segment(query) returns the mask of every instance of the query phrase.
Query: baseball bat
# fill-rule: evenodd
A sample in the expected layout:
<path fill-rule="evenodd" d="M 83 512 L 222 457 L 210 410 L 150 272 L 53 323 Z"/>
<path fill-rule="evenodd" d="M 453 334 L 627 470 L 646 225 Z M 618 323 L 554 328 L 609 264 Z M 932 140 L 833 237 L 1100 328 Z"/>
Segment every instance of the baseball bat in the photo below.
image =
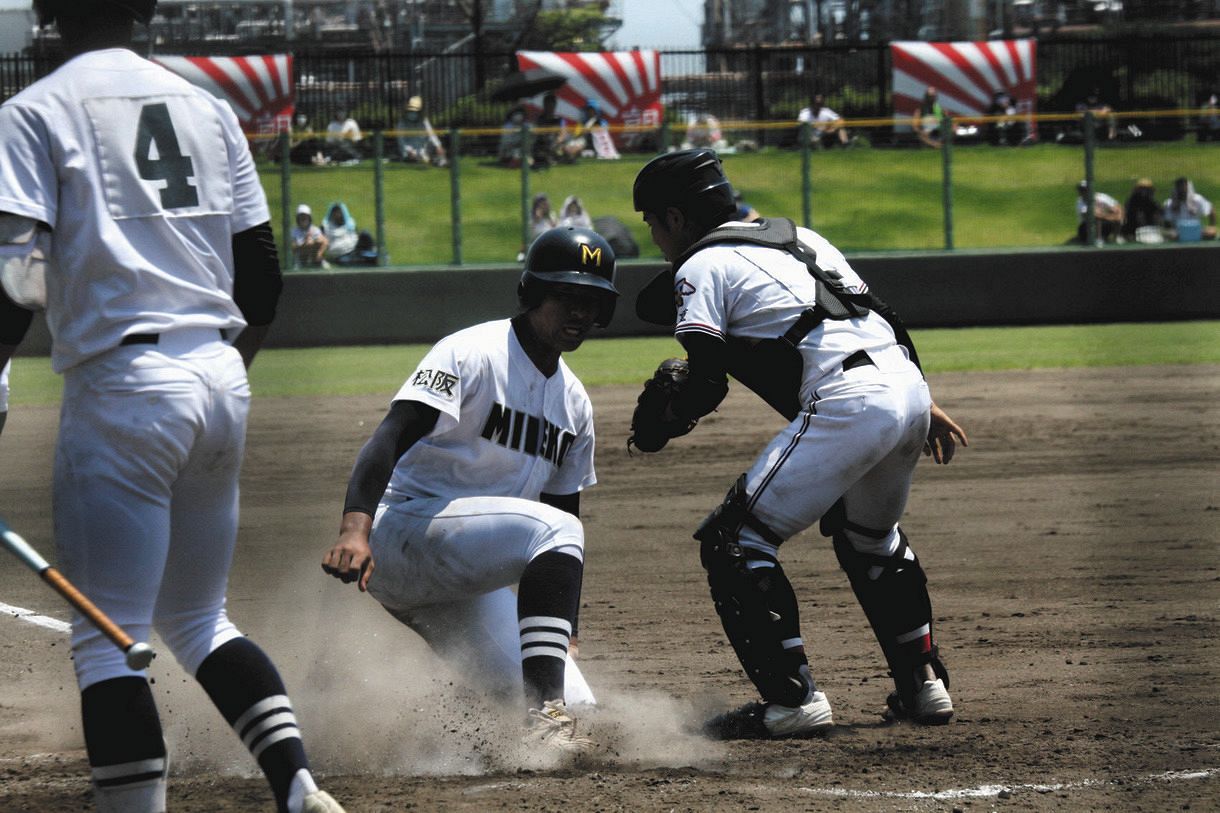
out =
<path fill-rule="evenodd" d="M 36 550 L 10 527 L 4 519 L 0 517 L 0 534 L 4 547 L 37 574 L 121 650 L 125 653 L 127 666 L 134 670 L 144 670 L 155 656 L 155 652 L 147 643 L 135 641 L 82 593 L 61 573 L 47 562 Z"/>

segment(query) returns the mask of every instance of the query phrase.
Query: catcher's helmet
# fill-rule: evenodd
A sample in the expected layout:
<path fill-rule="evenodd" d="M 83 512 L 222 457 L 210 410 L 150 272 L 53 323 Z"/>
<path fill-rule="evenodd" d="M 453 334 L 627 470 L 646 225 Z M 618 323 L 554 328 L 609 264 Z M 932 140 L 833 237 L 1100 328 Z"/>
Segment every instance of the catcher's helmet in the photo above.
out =
<path fill-rule="evenodd" d="M 158 0 L 34 0 L 33 5 L 41 26 L 51 25 L 62 13 L 73 12 L 78 16 L 82 14 L 107 14 L 116 13 L 125 15 L 143 24 L 148 24 L 153 16 Z"/>
<path fill-rule="evenodd" d="M 619 293 L 614 284 L 616 261 L 614 251 L 603 237 L 590 229 L 561 226 L 548 230 L 535 239 L 527 253 L 518 290 L 518 297 L 523 307 L 531 309 L 539 304 L 550 286 L 562 284 L 589 286 L 601 294 L 598 318 L 594 322 L 601 327 L 606 327 L 612 318 Z"/>
<path fill-rule="evenodd" d="M 633 190 L 633 202 L 635 211 L 660 213 L 671 206 L 700 221 L 715 221 L 732 215 L 736 210 L 733 188 L 725 175 L 720 160 L 715 152 L 709 149 L 690 149 L 657 156 L 642 168 L 635 179 Z"/>

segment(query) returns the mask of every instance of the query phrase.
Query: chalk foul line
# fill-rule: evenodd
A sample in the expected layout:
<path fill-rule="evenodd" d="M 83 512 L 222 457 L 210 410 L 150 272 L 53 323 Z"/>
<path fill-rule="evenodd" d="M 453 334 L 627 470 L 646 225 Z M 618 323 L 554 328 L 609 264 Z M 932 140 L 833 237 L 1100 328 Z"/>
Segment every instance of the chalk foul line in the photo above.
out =
<path fill-rule="evenodd" d="M 1101 779 L 1087 779 L 1064 783 L 992 784 L 969 788 L 948 789 L 937 791 L 887 791 L 833 788 L 802 787 L 799 791 L 816 796 L 844 798 L 869 798 L 953 800 L 951 799 L 998 797 L 1001 793 L 1030 792 L 1044 793 L 1109 785 L 1121 781 L 1126 784 L 1148 784 L 1156 782 L 1173 782 L 1205 779 L 1220 775 L 1220 767 L 1207 769 L 1168 771 L 1127 778 Z"/>
<path fill-rule="evenodd" d="M 22 621 L 63 633 L 69 633 L 71 629 L 70 624 L 55 618 L 40 614 L 34 611 L 0 602 L 0 614 L 12 616 Z"/>

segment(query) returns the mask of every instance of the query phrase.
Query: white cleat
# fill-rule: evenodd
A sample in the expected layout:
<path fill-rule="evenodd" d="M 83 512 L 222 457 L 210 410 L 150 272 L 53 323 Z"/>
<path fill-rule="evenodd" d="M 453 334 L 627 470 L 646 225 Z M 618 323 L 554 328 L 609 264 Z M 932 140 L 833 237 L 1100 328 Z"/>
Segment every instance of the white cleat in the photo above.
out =
<path fill-rule="evenodd" d="M 804 737 L 824 732 L 834 725 L 831 707 L 824 692 L 816 691 L 809 702 L 797 707 L 782 706 L 772 703 L 767 705 L 763 717 L 763 724 L 773 738 Z"/>
<path fill-rule="evenodd" d="M 916 697 L 913 719 L 920 723 L 934 725 L 947 723 L 954 714 L 954 710 L 951 698 L 942 680 L 938 679 L 931 681 L 924 681 L 923 685 Z"/>
<path fill-rule="evenodd" d="M 577 754 L 587 752 L 594 748 L 594 743 L 590 738 L 576 732 L 576 720 L 568 713 L 565 703 L 561 700 L 544 701 L 543 709 L 530 709 L 527 729 L 523 739 L 527 745 L 539 745 L 558 753 Z"/>
<path fill-rule="evenodd" d="M 317 790 L 305 796 L 301 809 L 301 813 L 345 813 L 344 808 L 325 791 Z"/>
<path fill-rule="evenodd" d="M 814 692 L 809 702 L 797 707 L 788 707 L 772 703 L 753 702 L 731 711 L 719 715 L 706 722 L 703 727 L 703 733 L 710 738 L 720 740 L 765 740 L 809 737 L 826 732 L 833 726 L 833 719 L 830 705 L 825 694 L 819 691 Z"/>
<path fill-rule="evenodd" d="M 942 725 L 948 723 L 953 716 L 954 710 L 951 698 L 942 679 L 925 680 L 916 695 L 913 710 L 906 708 L 896 692 L 891 694 L 887 700 L 890 719 L 905 719 L 926 725 Z"/>

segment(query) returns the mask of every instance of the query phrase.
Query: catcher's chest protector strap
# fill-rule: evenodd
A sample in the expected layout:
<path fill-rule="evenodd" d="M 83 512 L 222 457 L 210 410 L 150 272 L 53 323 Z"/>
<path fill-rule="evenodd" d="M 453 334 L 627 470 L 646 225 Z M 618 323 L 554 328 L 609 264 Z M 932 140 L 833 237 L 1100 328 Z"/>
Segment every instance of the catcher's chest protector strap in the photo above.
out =
<path fill-rule="evenodd" d="M 786 251 L 805 265 L 815 282 L 815 304 L 801 313 L 797 320 L 779 339 L 794 347 L 811 331 L 826 319 L 845 319 L 859 317 L 869 312 L 858 296 L 849 292 L 842 283 L 842 277 L 835 271 L 821 268 L 816 262 L 816 253 L 798 240 L 795 222 L 786 218 L 768 218 L 758 221 L 762 226 L 725 225 L 713 230 L 694 243 L 674 264 L 675 271 L 696 252 L 709 245 L 727 242 L 742 242 Z"/>

